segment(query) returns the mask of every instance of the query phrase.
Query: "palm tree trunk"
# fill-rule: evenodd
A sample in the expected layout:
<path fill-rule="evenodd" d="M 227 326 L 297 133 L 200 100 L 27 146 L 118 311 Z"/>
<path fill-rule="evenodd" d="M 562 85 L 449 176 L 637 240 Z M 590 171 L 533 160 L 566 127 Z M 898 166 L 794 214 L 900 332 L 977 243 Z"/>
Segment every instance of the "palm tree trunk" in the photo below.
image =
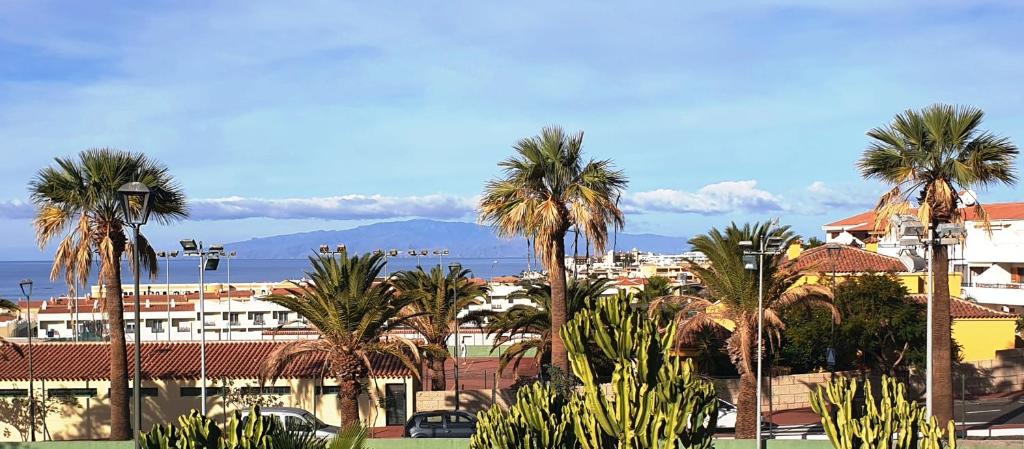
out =
<path fill-rule="evenodd" d="M 110 440 L 131 440 L 133 434 L 130 422 L 127 351 L 126 344 L 123 300 L 122 295 L 120 254 L 111 261 L 104 261 L 109 266 L 101 268 L 105 288 L 104 302 L 109 321 L 110 335 L 110 410 L 111 423 Z"/>
<path fill-rule="evenodd" d="M 446 381 L 445 358 L 435 357 L 430 358 L 429 363 L 431 374 L 431 391 L 444 391 L 446 388 Z"/>
<path fill-rule="evenodd" d="M 748 370 L 741 370 L 740 387 L 736 405 L 737 411 L 737 415 L 735 433 L 736 438 L 741 439 L 750 439 L 756 436 L 757 403 L 756 399 L 757 387 L 754 373 Z"/>
<path fill-rule="evenodd" d="M 566 280 L 564 231 L 552 236 L 553 251 L 549 256 L 553 263 L 549 269 L 548 278 L 551 289 L 551 364 L 566 374 L 570 374 L 568 356 L 560 331 L 566 320 Z"/>
<path fill-rule="evenodd" d="M 933 408 L 933 415 L 937 418 L 939 423 L 948 423 L 953 417 L 951 312 L 948 270 L 949 266 L 947 248 L 943 246 L 937 246 L 934 251 L 933 262 L 933 307 L 932 311 L 933 329 L 932 341 L 933 347 L 932 362 L 933 374 L 931 372 L 934 392 L 932 394 Z"/>
<path fill-rule="evenodd" d="M 359 398 L 360 390 L 358 380 L 346 378 L 339 378 L 339 406 L 341 417 L 341 425 L 345 427 L 359 423 L 360 419 L 359 412 Z"/>

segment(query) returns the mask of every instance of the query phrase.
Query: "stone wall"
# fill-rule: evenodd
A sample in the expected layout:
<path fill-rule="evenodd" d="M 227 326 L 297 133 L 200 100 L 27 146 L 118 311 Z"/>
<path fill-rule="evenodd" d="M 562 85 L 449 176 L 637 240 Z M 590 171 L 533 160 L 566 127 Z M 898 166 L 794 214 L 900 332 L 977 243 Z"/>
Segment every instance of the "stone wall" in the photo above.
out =
<path fill-rule="evenodd" d="M 995 359 L 965 363 L 954 371 L 954 397 L 958 398 L 966 393 L 967 397 L 1000 393 L 1005 393 L 1024 390 L 1024 349 L 997 350 Z"/>
<path fill-rule="evenodd" d="M 416 395 L 415 408 L 416 412 L 439 410 L 455 410 L 455 396 L 454 391 L 418 391 Z M 489 409 L 492 405 L 492 389 L 481 389 L 479 390 L 462 390 L 460 396 L 460 409 L 474 414 L 479 411 Z M 514 401 L 514 394 L 508 389 L 494 391 L 493 404 L 505 408 Z"/>
<path fill-rule="evenodd" d="M 770 408 L 775 411 L 810 407 L 809 394 L 820 384 L 827 382 L 833 375 L 838 376 L 854 375 L 854 372 L 838 372 L 833 374 L 827 373 L 817 373 L 790 375 L 774 377 L 771 384 L 772 393 L 770 406 L 768 399 L 768 388 L 764 389 L 764 399 L 761 404 L 764 411 L 768 412 Z M 735 404 L 739 393 L 740 381 L 738 378 L 712 379 L 720 398 Z"/>

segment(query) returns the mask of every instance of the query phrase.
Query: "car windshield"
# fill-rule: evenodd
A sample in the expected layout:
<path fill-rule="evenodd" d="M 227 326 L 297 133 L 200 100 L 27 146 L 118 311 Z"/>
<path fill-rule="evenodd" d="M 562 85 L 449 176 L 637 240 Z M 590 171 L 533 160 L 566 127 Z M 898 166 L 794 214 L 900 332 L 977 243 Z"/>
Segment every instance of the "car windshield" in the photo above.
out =
<path fill-rule="evenodd" d="M 313 423 L 316 430 L 325 428 L 329 426 L 317 418 L 312 415 L 312 414 L 307 412 L 301 416 L 308 422 Z"/>

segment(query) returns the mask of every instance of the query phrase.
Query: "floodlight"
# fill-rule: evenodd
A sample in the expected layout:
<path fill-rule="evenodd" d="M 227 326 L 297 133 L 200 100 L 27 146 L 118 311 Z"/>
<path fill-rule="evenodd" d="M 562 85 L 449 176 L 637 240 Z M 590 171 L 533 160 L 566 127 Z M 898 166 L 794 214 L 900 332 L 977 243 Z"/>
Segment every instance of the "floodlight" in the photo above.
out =
<path fill-rule="evenodd" d="M 194 239 L 184 239 L 180 241 L 181 247 L 186 254 L 198 251 L 198 245 Z"/>

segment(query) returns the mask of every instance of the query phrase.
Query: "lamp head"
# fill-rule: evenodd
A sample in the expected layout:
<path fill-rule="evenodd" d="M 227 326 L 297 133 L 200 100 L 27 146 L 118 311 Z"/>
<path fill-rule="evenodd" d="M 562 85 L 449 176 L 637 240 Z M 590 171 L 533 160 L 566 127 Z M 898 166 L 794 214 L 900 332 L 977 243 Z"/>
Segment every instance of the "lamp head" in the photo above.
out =
<path fill-rule="evenodd" d="M 169 257 L 173 258 L 178 256 L 179 255 L 179 251 L 175 250 L 168 253 Z"/>
<path fill-rule="evenodd" d="M 149 187 L 140 182 L 130 182 L 121 186 L 118 190 L 118 200 L 123 219 L 126 224 L 137 226 L 145 225 L 151 210 L 151 193 Z"/>
<path fill-rule="evenodd" d="M 168 257 L 168 253 L 167 253 L 163 251 L 160 251 L 156 253 L 156 256 L 162 258 Z"/>
<path fill-rule="evenodd" d="M 330 250 L 329 246 L 325 244 L 321 244 L 319 247 L 319 252 L 322 254 L 327 254 L 331 251 Z"/>
<path fill-rule="evenodd" d="M 752 248 L 754 243 L 750 240 L 743 240 L 738 243 L 738 246 L 742 248 Z"/>
<path fill-rule="evenodd" d="M 345 244 L 337 244 L 336 248 L 336 252 L 341 253 L 345 253 L 347 252 L 347 248 Z"/>
<path fill-rule="evenodd" d="M 756 271 L 758 268 L 757 260 L 757 256 L 753 255 L 743 255 L 742 260 L 744 265 L 744 269 L 750 271 Z"/>
<path fill-rule="evenodd" d="M 421 256 L 425 256 L 429 253 L 428 252 L 425 248 L 424 250 L 421 250 L 420 253 Z"/>
<path fill-rule="evenodd" d="M 237 252 L 236 251 L 232 251 L 227 254 L 230 257 L 235 257 L 237 256 Z"/>
<path fill-rule="evenodd" d="M 193 239 L 184 239 L 179 242 L 186 256 L 188 254 L 197 252 L 199 248 L 197 242 Z"/>
<path fill-rule="evenodd" d="M 216 271 L 219 266 L 219 256 L 214 254 L 207 258 L 204 267 L 204 271 Z"/>
<path fill-rule="evenodd" d="M 409 256 L 416 256 L 417 254 L 418 253 L 414 250 L 409 250 L 408 253 Z"/>
<path fill-rule="evenodd" d="M 449 269 L 449 270 L 457 273 L 462 271 L 462 267 L 461 263 L 456 262 L 448 265 Z"/>
<path fill-rule="evenodd" d="M 33 286 L 33 281 L 30 279 L 24 279 L 19 282 L 19 286 L 21 290 L 23 295 L 27 298 L 31 297 Z"/>
<path fill-rule="evenodd" d="M 224 253 L 224 248 L 223 244 L 213 244 L 208 248 L 208 252 L 216 254 L 223 255 Z"/>
<path fill-rule="evenodd" d="M 393 249 L 389 251 L 388 254 L 391 257 L 397 257 L 399 253 L 398 250 L 394 249 Z"/>

